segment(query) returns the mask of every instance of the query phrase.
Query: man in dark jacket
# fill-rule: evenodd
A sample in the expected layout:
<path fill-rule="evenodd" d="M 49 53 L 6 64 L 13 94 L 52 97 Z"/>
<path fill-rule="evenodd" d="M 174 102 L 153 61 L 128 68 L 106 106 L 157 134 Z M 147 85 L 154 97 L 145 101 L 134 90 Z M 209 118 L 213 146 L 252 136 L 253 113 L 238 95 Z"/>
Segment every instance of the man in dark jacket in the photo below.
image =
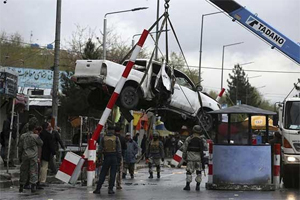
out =
<path fill-rule="evenodd" d="M 118 165 L 116 179 L 116 188 L 118 189 L 122 189 L 121 185 L 122 173 L 123 169 L 123 165 L 124 153 L 127 147 L 126 145 L 126 141 L 124 137 L 122 136 L 121 135 L 121 131 L 120 127 L 116 126 L 115 129 L 115 135 L 119 138 L 121 145 L 122 153 L 121 162 L 120 160 L 120 165 Z"/>
<path fill-rule="evenodd" d="M 52 130 L 51 124 L 47 122 L 46 121 L 43 125 L 43 130 L 40 135 L 40 139 L 41 138 L 43 142 L 41 160 L 41 165 L 39 181 L 41 185 L 44 185 L 46 181 L 47 175 L 48 166 L 50 159 L 51 155 L 55 155 L 55 152 L 53 138 L 51 134 Z"/>
<path fill-rule="evenodd" d="M 136 142 L 132 139 L 130 133 L 126 133 L 127 148 L 124 153 L 124 165 L 123 174 L 123 178 L 126 178 L 127 170 L 128 169 L 132 180 L 134 177 L 134 169 L 136 161 L 136 156 L 138 153 L 138 146 Z"/>
<path fill-rule="evenodd" d="M 56 152 L 55 154 L 57 157 L 58 159 L 59 151 L 59 146 L 60 144 L 61 148 L 65 149 L 65 147 L 61 139 L 60 130 L 59 126 L 58 128 L 57 126 L 57 130 L 53 130 L 52 133 L 53 140 L 55 152 Z M 56 165 L 57 159 L 54 159 L 54 155 L 52 154 L 50 158 L 49 165 L 49 169 L 50 169 L 52 173 L 56 174 L 57 172 L 57 167 Z"/>

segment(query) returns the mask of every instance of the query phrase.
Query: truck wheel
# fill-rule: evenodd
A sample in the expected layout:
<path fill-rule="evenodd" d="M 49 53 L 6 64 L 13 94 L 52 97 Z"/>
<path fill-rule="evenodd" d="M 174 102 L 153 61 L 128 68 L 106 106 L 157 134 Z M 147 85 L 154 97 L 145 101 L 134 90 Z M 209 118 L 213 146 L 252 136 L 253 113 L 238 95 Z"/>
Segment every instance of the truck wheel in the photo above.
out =
<path fill-rule="evenodd" d="M 283 181 L 285 188 L 292 188 L 293 186 L 293 178 L 294 178 L 290 172 L 287 166 L 283 166 L 283 174 L 284 172 L 283 177 Z"/>
<path fill-rule="evenodd" d="M 135 87 L 129 86 L 125 86 L 120 95 L 119 100 L 120 103 L 123 108 L 130 110 L 134 110 L 137 106 L 139 102 L 139 96 L 138 92 Z"/>

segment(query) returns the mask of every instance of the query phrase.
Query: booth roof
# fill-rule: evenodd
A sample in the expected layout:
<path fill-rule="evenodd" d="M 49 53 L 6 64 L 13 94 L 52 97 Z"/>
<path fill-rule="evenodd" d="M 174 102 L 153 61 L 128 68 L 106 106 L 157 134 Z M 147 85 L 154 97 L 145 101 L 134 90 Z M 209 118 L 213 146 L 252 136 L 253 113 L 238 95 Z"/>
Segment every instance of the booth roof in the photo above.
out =
<path fill-rule="evenodd" d="M 259 115 L 276 115 L 276 113 L 271 111 L 265 110 L 251 106 L 243 104 L 239 105 L 238 105 L 222 109 L 209 112 L 207 113 L 214 114 L 242 114 Z"/>

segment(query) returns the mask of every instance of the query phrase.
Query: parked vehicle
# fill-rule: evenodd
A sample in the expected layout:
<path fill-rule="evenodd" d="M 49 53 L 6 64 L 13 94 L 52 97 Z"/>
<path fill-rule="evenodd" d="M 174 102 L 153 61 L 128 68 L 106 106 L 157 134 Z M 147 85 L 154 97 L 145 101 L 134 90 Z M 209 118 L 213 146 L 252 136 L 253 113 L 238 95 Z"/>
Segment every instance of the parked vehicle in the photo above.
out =
<path fill-rule="evenodd" d="M 273 123 L 279 126 L 279 131 L 282 137 L 281 157 L 282 167 L 282 174 L 284 185 L 288 188 L 299 185 L 300 165 L 300 117 L 299 119 L 300 111 L 300 97 L 295 98 L 287 98 L 284 102 L 279 104 L 278 115 L 278 120 L 276 117 Z"/>
<path fill-rule="evenodd" d="M 207 130 L 211 129 L 213 122 L 213 118 L 205 112 L 219 109 L 220 107 L 217 101 L 200 91 L 188 77 L 181 71 L 171 68 L 154 61 L 150 63 L 145 59 L 138 59 L 135 63 L 119 96 L 117 103 L 123 110 L 137 110 L 141 109 L 155 111 L 161 116 L 167 129 L 171 131 L 178 131 L 184 125 L 190 125 L 199 124 L 199 118 Z M 124 66 L 107 60 L 78 60 L 76 64 L 75 73 L 72 78 L 75 82 L 83 87 L 89 87 L 91 91 L 88 97 L 88 101 L 91 105 L 100 109 L 104 109 L 125 68 L 127 61 L 123 62 Z M 203 112 L 201 109 L 201 100 L 203 107 Z"/>

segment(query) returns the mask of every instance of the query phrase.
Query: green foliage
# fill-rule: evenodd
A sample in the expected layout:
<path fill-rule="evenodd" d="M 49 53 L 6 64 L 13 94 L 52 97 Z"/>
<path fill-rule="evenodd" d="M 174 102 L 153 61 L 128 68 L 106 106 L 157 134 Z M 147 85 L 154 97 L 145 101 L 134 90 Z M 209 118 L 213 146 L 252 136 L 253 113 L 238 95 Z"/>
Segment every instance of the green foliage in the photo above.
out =
<path fill-rule="evenodd" d="M 210 95 L 208 96 L 210 96 L 214 99 L 216 99 L 219 94 L 216 92 L 211 90 L 208 94 Z M 227 103 L 226 98 L 226 97 L 224 94 L 219 101 L 220 104 Z"/>
<path fill-rule="evenodd" d="M 193 82 L 195 84 L 199 84 L 199 77 L 198 70 L 192 69 L 187 67 L 183 57 L 181 54 L 177 54 L 174 52 L 172 52 L 169 59 L 169 65 L 174 68 L 181 71 L 187 75 Z"/>
<path fill-rule="evenodd" d="M 96 46 L 92 41 L 90 37 L 86 43 L 85 48 L 84 47 L 82 58 L 85 60 L 92 59 L 90 60 L 95 59 L 100 59 L 100 51 L 99 46 L 97 49 Z"/>
<path fill-rule="evenodd" d="M 235 65 L 233 71 L 232 69 L 233 75 L 229 73 L 229 76 L 231 80 L 227 80 L 229 90 L 228 88 L 226 95 L 226 96 L 234 102 L 235 105 L 238 100 L 241 100 L 241 103 L 257 107 L 260 105 L 261 101 L 262 100 L 260 95 L 256 88 L 252 87 L 248 80 L 244 71 L 241 66 L 239 64 Z M 232 104 L 232 101 L 227 103 Z"/>

